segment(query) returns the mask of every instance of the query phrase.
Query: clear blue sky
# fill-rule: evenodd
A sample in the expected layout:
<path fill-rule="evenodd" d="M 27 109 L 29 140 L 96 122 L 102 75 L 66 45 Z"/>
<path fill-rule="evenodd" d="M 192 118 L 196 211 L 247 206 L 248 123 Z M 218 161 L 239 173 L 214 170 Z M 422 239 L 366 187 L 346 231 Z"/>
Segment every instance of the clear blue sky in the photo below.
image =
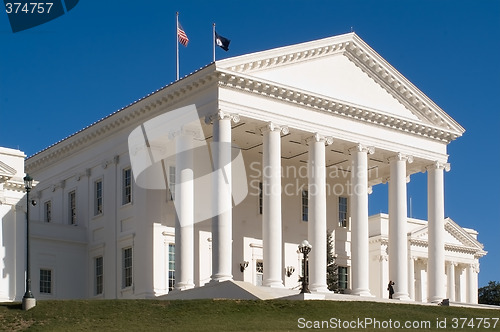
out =
<path fill-rule="evenodd" d="M 18 148 L 31 155 L 161 87 L 175 80 L 175 12 L 180 11 L 180 20 L 190 40 L 187 48 L 181 47 L 181 77 L 211 62 L 212 58 L 212 22 L 216 22 L 219 34 L 231 39 L 230 52 L 216 50 L 218 59 L 321 38 L 354 31 L 390 63 L 455 119 L 467 130 L 464 136 L 448 145 L 452 171 L 445 175 L 446 214 L 462 226 L 476 229 L 488 255 L 481 260 L 480 287 L 490 280 L 500 281 L 500 175 L 499 169 L 500 119 L 500 0 L 385 1 L 187 1 L 151 1 L 81 0 L 73 10 L 49 23 L 18 33 L 12 33 L 5 13 L 0 14 L 0 146 Z M 412 200 L 413 217 L 427 218 L 426 174 L 414 175 L 407 188 Z M 387 212 L 387 187 L 381 185 L 375 187 L 370 199 L 370 213 Z"/>

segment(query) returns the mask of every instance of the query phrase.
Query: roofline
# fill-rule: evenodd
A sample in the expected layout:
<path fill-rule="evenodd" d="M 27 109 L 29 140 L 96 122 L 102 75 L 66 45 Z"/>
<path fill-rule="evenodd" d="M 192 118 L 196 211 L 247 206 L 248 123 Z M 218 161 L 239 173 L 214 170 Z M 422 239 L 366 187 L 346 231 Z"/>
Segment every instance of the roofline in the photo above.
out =
<path fill-rule="evenodd" d="M 174 104 L 184 97 L 189 92 L 201 88 L 214 81 L 215 67 L 215 62 L 211 63 L 187 75 L 180 79 L 160 88 L 104 117 L 97 121 L 68 136 L 40 151 L 30 156 L 26 160 L 26 170 L 30 172 L 39 165 L 44 164 L 53 157 L 68 154 L 76 148 L 89 145 L 97 139 L 119 130 L 126 126 L 132 120 L 136 121 L 136 117 L 145 118 L 159 107 L 166 103 L 169 104 Z"/>
<path fill-rule="evenodd" d="M 440 128 L 451 132 L 458 137 L 463 135 L 465 129 L 406 78 L 357 35 L 357 34 L 354 32 L 321 39 L 243 55 L 222 60 L 217 62 L 217 70 L 225 69 L 240 74 L 246 74 L 251 76 L 251 72 L 263 70 L 267 68 L 286 65 L 294 62 L 307 60 L 333 54 L 342 54 L 359 67 L 369 76 L 373 79 L 384 89 L 413 113 Z"/>

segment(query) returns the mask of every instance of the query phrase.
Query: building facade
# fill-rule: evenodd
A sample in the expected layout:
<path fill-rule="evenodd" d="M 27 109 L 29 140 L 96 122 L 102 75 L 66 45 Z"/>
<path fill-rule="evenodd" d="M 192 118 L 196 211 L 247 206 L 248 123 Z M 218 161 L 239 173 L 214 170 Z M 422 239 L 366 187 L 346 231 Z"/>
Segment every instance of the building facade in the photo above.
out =
<path fill-rule="evenodd" d="M 439 302 L 444 298 L 476 304 L 479 258 L 485 254 L 475 231 L 461 228 L 444 214 L 444 171 L 449 170 L 447 144 L 463 134 L 464 129 L 382 58 L 354 33 L 338 36 L 217 61 L 137 101 L 27 159 L 25 169 L 38 183 L 32 194 L 39 203 L 31 209 L 33 291 L 38 298 L 150 298 L 226 280 L 238 280 L 266 287 L 297 288 L 302 263 L 296 247 L 306 238 L 313 247 L 308 260 L 311 291 L 326 292 L 327 231 L 332 233 L 341 287 L 352 295 L 385 297 L 388 280 L 396 281 L 394 299 Z M 406 185 L 412 174 L 427 172 L 428 192 L 428 221 L 407 218 Z M 368 216 L 369 195 L 373 187 L 383 182 L 389 184 L 389 215 Z M 5 299 L 19 299 L 24 293 L 10 287 Z M 184 121 L 194 108 L 196 124 Z M 209 154 L 194 152 L 206 147 Z"/>

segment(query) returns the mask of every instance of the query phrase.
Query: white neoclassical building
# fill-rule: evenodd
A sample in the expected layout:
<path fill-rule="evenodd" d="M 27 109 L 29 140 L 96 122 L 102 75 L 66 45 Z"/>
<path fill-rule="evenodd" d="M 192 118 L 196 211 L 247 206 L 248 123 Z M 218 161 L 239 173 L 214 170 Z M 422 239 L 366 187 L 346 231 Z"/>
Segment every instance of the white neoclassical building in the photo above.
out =
<path fill-rule="evenodd" d="M 309 261 L 310 290 L 319 293 L 326 292 L 327 232 L 332 234 L 341 288 L 352 295 L 386 297 L 388 280 L 396 281 L 394 299 L 436 302 L 448 297 L 451 301 L 477 303 L 477 277 L 480 257 L 486 254 L 474 230 L 462 228 L 444 214 L 444 172 L 449 170 L 447 144 L 463 134 L 464 129 L 354 33 L 221 60 L 211 64 L 135 102 L 28 158 L 24 169 L 38 182 L 32 193 L 38 204 L 31 207 L 32 273 L 33 292 L 37 298 L 151 298 L 171 293 L 188 293 L 191 289 L 231 281 L 276 289 L 297 289 L 302 259 L 296 248 L 306 238 L 312 245 Z M 13 165 L 2 159 L 0 164 L 0 210 L 2 215 L 0 300 L 19 300 L 24 292 L 24 275 L 19 263 L 24 254 L 21 222 L 25 207 L 18 183 L 24 174 L 18 161 Z M 407 183 L 414 173 L 427 173 L 428 221 L 407 217 Z M 369 196 L 373 187 L 388 182 L 389 192 L 387 214 L 368 216 Z M 12 194 L 14 201 L 1 199 Z"/>

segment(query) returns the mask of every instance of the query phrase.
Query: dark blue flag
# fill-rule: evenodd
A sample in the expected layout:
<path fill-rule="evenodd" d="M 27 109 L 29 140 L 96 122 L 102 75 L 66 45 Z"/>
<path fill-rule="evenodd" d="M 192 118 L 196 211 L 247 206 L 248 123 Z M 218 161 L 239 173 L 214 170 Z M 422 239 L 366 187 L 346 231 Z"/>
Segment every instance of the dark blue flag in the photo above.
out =
<path fill-rule="evenodd" d="M 228 51 L 229 49 L 230 40 L 224 37 L 217 34 L 217 32 L 215 32 L 215 41 L 216 45 L 222 48 L 223 50 Z"/>

